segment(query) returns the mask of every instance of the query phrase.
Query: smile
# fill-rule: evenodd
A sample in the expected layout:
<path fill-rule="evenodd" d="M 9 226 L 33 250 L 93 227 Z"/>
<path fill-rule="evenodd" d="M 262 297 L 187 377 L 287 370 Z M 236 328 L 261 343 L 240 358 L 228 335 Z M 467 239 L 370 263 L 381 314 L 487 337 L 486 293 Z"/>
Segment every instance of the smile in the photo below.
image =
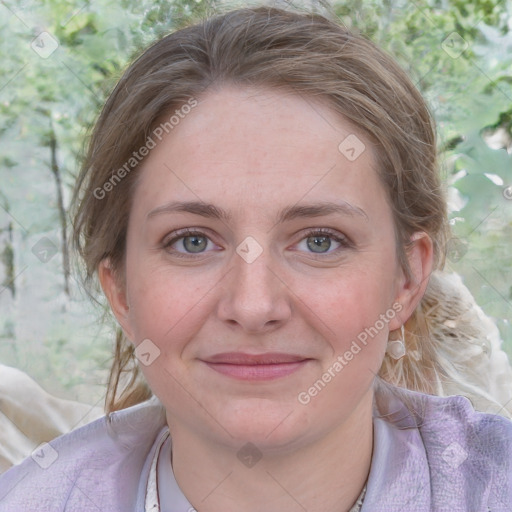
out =
<path fill-rule="evenodd" d="M 237 379 L 257 381 L 278 379 L 290 375 L 303 367 L 311 359 L 296 355 L 284 354 L 266 354 L 254 355 L 238 353 L 226 353 L 217 355 L 202 362 L 218 373 Z"/>

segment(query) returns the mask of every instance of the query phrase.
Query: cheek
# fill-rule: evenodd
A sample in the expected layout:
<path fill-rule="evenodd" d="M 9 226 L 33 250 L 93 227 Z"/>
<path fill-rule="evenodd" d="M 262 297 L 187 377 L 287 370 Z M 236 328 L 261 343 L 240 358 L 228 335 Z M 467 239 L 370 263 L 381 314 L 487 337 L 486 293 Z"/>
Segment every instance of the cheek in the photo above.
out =
<path fill-rule="evenodd" d="M 205 295 L 209 288 L 207 279 L 198 284 L 197 279 L 189 278 L 181 273 L 171 272 L 167 268 L 157 267 L 153 268 L 142 265 L 132 266 L 132 272 L 128 281 L 128 297 L 130 308 L 129 316 L 132 328 L 138 339 L 150 338 L 159 344 L 166 344 L 169 339 L 178 339 L 174 333 L 198 324 L 198 318 L 204 310 L 203 304 L 208 300 Z"/>
<path fill-rule="evenodd" d="M 344 325 L 348 328 L 363 327 L 373 323 L 392 306 L 393 292 L 393 278 L 388 268 L 385 273 L 375 268 L 371 271 L 351 271 L 340 275 L 338 279 L 333 278 L 326 286 L 326 292 L 321 297 L 319 293 L 312 299 L 311 303 L 315 310 L 323 311 L 326 317 L 336 326 Z"/>
<path fill-rule="evenodd" d="M 315 300 L 309 303 L 311 311 L 315 313 L 311 318 L 317 317 L 315 323 L 328 342 L 334 359 L 339 355 L 347 354 L 350 368 L 346 367 L 345 374 L 352 374 L 357 378 L 357 368 L 365 367 L 375 374 L 380 367 L 388 339 L 389 323 L 397 314 L 393 307 L 393 275 L 387 268 L 387 274 L 382 272 L 376 264 L 371 270 L 348 272 L 340 276 L 337 282 L 326 287 L 327 291 L 320 300 L 318 294 L 314 294 Z"/>
<path fill-rule="evenodd" d="M 140 368 L 154 393 L 161 398 L 172 395 L 178 402 L 189 399 L 181 384 L 187 381 L 187 365 L 183 358 L 183 354 L 196 337 L 205 321 L 208 305 L 207 300 L 204 296 L 209 287 L 203 288 L 180 276 L 170 276 L 168 272 L 146 272 L 133 273 L 130 291 L 130 321 L 136 340 L 136 346 L 144 340 L 150 340 L 149 351 L 152 357 L 150 364 L 145 365 L 144 360 L 140 358 Z"/>
<path fill-rule="evenodd" d="M 343 395 L 349 403 L 352 398 L 356 399 L 361 389 L 368 389 L 379 370 L 386 351 L 389 330 L 389 322 L 397 313 L 392 307 L 392 296 L 390 292 L 390 279 L 382 278 L 376 279 L 372 272 L 355 274 L 341 279 L 338 287 L 325 299 L 323 310 L 321 304 L 316 304 L 318 313 L 323 311 L 322 322 L 317 321 L 316 325 L 325 324 L 324 337 L 329 342 L 332 353 L 325 359 L 321 372 L 317 375 L 318 379 L 329 382 L 327 391 L 322 393 L 322 398 L 315 401 L 315 407 L 338 407 L 339 397 Z"/>

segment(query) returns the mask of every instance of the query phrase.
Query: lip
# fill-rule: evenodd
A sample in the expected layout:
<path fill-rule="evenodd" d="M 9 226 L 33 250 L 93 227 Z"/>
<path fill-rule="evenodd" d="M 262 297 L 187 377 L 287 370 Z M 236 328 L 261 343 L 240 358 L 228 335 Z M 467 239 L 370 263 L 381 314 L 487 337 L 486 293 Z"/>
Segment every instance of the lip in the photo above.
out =
<path fill-rule="evenodd" d="M 273 364 L 294 363 L 307 359 L 309 359 L 301 355 L 282 353 L 273 353 L 251 354 L 239 352 L 228 352 L 217 354 L 208 358 L 205 362 L 214 363 L 221 363 L 237 365 L 264 365 Z"/>
<path fill-rule="evenodd" d="M 289 375 L 297 371 L 305 365 L 310 359 L 299 355 L 280 353 L 250 354 L 232 352 L 219 354 L 202 361 L 213 370 L 226 376 L 241 380 L 248 380 L 257 381 L 278 379 Z"/>

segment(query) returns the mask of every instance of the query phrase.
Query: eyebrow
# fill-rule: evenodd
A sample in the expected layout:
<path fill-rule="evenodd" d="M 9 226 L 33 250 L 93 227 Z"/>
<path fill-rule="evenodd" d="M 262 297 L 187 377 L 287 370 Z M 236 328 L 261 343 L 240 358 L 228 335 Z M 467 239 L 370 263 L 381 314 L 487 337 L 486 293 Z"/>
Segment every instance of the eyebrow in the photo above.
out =
<path fill-rule="evenodd" d="M 341 201 L 338 203 L 330 202 L 326 202 L 288 206 L 278 213 L 276 224 L 285 222 L 300 218 L 318 217 L 333 214 L 348 216 L 362 216 L 366 221 L 370 220 L 364 210 L 345 201 Z M 199 201 L 172 201 L 156 208 L 150 211 L 147 215 L 148 220 L 158 215 L 176 213 L 190 213 L 204 217 L 220 220 L 227 223 L 231 220 L 232 216 L 229 212 L 212 204 Z"/>

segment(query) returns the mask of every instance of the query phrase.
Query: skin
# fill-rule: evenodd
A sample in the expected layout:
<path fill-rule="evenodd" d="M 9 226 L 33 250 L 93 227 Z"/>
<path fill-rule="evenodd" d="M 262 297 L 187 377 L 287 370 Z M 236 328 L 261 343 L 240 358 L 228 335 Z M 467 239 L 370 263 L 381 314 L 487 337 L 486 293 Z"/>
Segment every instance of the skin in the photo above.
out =
<path fill-rule="evenodd" d="M 225 86 L 200 97 L 199 105 L 154 148 L 143 164 L 134 197 L 128 225 L 125 282 L 118 282 L 106 259 L 99 267 L 100 282 L 125 333 L 136 345 L 149 338 L 161 353 L 149 366 L 140 365 L 151 388 L 164 405 L 173 442 L 173 469 L 179 485 L 193 506 L 201 512 L 245 510 L 249 512 L 275 510 L 322 512 L 349 510 L 367 480 L 372 454 L 372 384 L 384 358 L 389 332 L 398 329 L 412 313 L 424 292 L 432 263 L 432 243 L 425 233 L 416 233 L 409 257 L 413 278 L 408 280 L 397 261 L 392 213 L 377 173 L 377 163 L 370 141 L 324 104 L 279 91 L 247 89 Z M 217 372 L 203 361 L 224 352 L 297 354 L 308 360 L 291 374 L 271 380 L 240 380 Z M 362 332 L 398 302 L 402 310 L 305 406 L 298 401 L 298 394 L 309 389 Z M 321 202 L 348 203 L 357 210 L 279 220 L 278 215 L 284 208 Z M 174 201 L 201 201 L 226 210 L 230 216 L 223 220 L 189 212 L 170 212 L 160 207 Z M 355 134 L 367 148 L 352 162 L 337 147 L 349 134 Z M 263 252 L 250 264 L 235 251 L 248 236 L 256 240 Z M 242 464 L 236 453 L 250 441 L 263 457 L 253 468 Z M 202 233 L 207 239 L 180 239 L 183 227 Z M 318 229 L 331 230 L 331 238 L 313 240 Z M 193 240 L 204 250 L 194 253 Z M 314 252 L 315 242 L 320 242 L 322 252 Z"/>

